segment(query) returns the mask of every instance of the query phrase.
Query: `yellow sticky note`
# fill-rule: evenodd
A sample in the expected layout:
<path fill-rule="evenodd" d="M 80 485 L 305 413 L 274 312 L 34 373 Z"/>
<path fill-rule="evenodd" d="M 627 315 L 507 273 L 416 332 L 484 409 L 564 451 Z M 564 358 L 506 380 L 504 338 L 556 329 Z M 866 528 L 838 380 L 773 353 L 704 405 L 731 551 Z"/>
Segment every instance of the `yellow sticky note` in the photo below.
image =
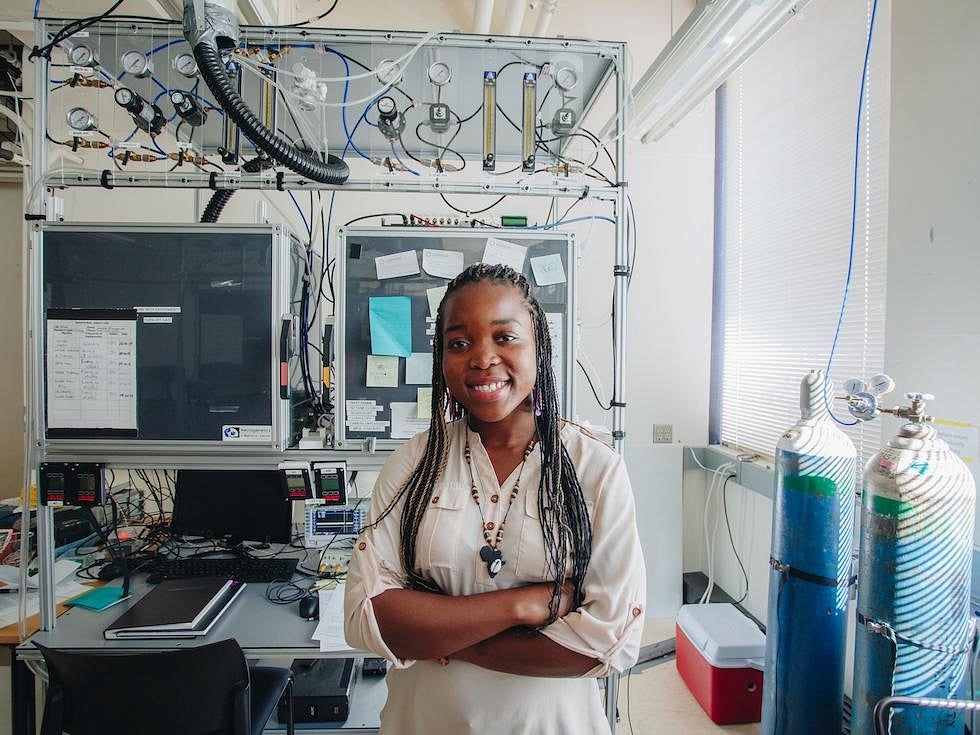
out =
<path fill-rule="evenodd" d="M 417 389 L 417 418 L 424 419 L 430 419 L 431 415 L 432 387 L 421 387 Z"/>

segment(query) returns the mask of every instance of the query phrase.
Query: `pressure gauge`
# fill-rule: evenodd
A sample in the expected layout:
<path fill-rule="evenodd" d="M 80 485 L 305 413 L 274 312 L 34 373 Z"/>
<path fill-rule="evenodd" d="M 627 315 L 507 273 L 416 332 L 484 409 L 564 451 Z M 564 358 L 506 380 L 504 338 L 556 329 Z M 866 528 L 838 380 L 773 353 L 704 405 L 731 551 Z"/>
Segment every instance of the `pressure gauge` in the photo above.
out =
<path fill-rule="evenodd" d="M 397 107 L 394 99 L 388 95 L 379 99 L 376 106 L 380 117 L 385 120 L 393 120 L 397 115 Z"/>
<path fill-rule="evenodd" d="M 578 73 L 571 67 L 565 66 L 557 69 L 554 73 L 554 84 L 564 91 L 571 91 L 578 83 Z"/>
<path fill-rule="evenodd" d="M 866 390 L 866 385 L 863 379 L 857 378 L 853 378 L 845 381 L 843 387 L 846 395 L 854 395 Z"/>
<path fill-rule="evenodd" d="M 150 76 L 153 70 L 152 63 L 147 56 L 138 51 L 131 50 L 124 53 L 121 59 L 121 65 L 124 72 L 139 78 L 144 78 Z"/>
<path fill-rule="evenodd" d="M 402 74 L 401 66 L 395 61 L 391 59 L 382 59 L 379 63 L 376 69 L 376 74 L 379 81 L 385 85 L 393 85 L 400 81 Z"/>
<path fill-rule="evenodd" d="M 83 44 L 79 44 L 70 49 L 68 54 L 70 62 L 74 65 L 79 66 L 91 66 L 95 64 L 95 59 L 91 48 Z"/>
<path fill-rule="evenodd" d="M 451 81 L 452 71 L 447 63 L 440 61 L 436 61 L 429 66 L 428 71 L 428 77 L 431 83 L 437 86 L 443 86 Z"/>
<path fill-rule="evenodd" d="M 67 120 L 68 124 L 73 130 L 80 131 L 90 131 L 98 128 L 98 123 L 95 117 L 88 111 L 80 106 L 70 109 L 67 115 Z"/>
<path fill-rule="evenodd" d="M 180 74 L 188 78 L 195 78 L 198 74 L 198 66 L 192 54 L 186 53 L 180 53 L 174 59 L 173 64 L 176 71 Z"/>
<path fill-rule="evenodd" d="M 129 109 L 129 108 L 133 103 L 135 99 L 135 95 L 132 90 L 126 87 L 118 87 L 114 93 L 114 99 L 121 107 Z"/>
<path fill-rule="evenodd" d="M 887 374 L 876 374 L 869 379 L 868 384 L 870 392 L 876 395 L 884 395 L 892 392 L 895 388 L 895 383 Z"/>

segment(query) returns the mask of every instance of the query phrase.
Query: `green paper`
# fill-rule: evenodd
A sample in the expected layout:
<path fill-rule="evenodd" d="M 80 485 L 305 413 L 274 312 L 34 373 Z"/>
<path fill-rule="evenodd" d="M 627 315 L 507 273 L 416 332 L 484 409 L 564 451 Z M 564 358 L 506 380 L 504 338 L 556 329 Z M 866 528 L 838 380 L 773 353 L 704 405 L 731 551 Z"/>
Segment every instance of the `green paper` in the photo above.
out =
<path fill-rule="evenodd" d="M 66 602 L 66 606 L 75 606 L 100 612 L 128 598 L 130 596 L 123 597 L 123 591 L 121 587 L 113 586 L 105 586 L 103 587 L 95 588 L 88 592 L 84 593 L 73 599 Z"/>

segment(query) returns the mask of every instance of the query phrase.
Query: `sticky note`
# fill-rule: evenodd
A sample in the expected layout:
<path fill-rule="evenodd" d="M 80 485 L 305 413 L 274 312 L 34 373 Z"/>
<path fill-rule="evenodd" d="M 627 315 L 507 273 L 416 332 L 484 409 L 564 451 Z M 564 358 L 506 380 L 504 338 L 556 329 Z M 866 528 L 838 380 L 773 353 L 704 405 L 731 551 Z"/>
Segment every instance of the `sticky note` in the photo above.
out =
<path fill-rule="evenodd" d="M 422 262 L 422 269 L 429 275 L 450 279 L 459 274 L 464 269 L 464 256 L 462 252 L 445 250 L 423 249 Z"/>
<path fill-rule="evenodd" d="M 391 439 L 408 439 L 416 434 L 429 428 L 429 420 L 416 417 L 417 410 L 416 404 L 405 402 L 392 402 L 390 406 L 391 422 Z"/>
<path fill-rule="evenodd" d="M 432 381 L 433 356 L 431 352 L 419 353 L 412 352 L 406 359 L 405 384 L 415 384 L 430 385 Z"/>
<path fill-rule="evenodd" d="M 432 387 L 421 387 L 417 389 L 417 418 L 422 419 L 430 419 L 431 415 Z"/>
<path fill-rule="evenodd" d="M 412 353 L 411 324 L 411 299 L 407 296 L 394 296 L 392 297 L 370 297 L 369 302 L 369 323 L 371 342 L 371 354 L 376 355 L 389 355 L 407 357 Z"/>
<path fill-rule="evenodd" d="M 487 240 L 482 261 L 483 263 L 508 265 L 518 273 L 522 272 L 527 251 L 527 247 L 492 237 Z"/>
<path fill-rule="evenodd" d="M 367 355 L 366 380 L 366 387 L 398 387 L 398 357 L 392 356 Z"/>
<path fill-rule="evenodd" d="M 567 281 L 560 254 L 552 254 L 546 256 L 534 257 L 530 259 L 530 265 L 537 285 L 542 286 L 563 283 Z"/>
<path fill-rule="evenodd" d="M 375 262 L 378 280 L 418 274 L 419 272 L 418 258 L 415 250 L 376 257 Z"/>
<path fill-rule="evenodd" d="M 428 302 L 430 317 L 434 319 L 437 317 L 438 308 L 447 290 L 446 286 L 441 287 L 426 289 L 426 294 Z"/>

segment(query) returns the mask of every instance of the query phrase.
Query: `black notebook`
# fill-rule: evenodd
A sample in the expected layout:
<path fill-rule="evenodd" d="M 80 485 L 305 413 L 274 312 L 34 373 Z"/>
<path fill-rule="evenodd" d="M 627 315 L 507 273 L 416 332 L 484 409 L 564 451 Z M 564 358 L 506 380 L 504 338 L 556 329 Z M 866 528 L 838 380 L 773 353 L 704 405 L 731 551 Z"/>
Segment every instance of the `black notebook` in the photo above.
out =
<path fill-rule="evenodd" d="M 245 587 L 245 583 L 223 577 L 205 577 L 161 582 L 112 623 L 104 632 L 105 639 L 160 638 L 191 638 L 205 635 L 224 612 Z"/>

